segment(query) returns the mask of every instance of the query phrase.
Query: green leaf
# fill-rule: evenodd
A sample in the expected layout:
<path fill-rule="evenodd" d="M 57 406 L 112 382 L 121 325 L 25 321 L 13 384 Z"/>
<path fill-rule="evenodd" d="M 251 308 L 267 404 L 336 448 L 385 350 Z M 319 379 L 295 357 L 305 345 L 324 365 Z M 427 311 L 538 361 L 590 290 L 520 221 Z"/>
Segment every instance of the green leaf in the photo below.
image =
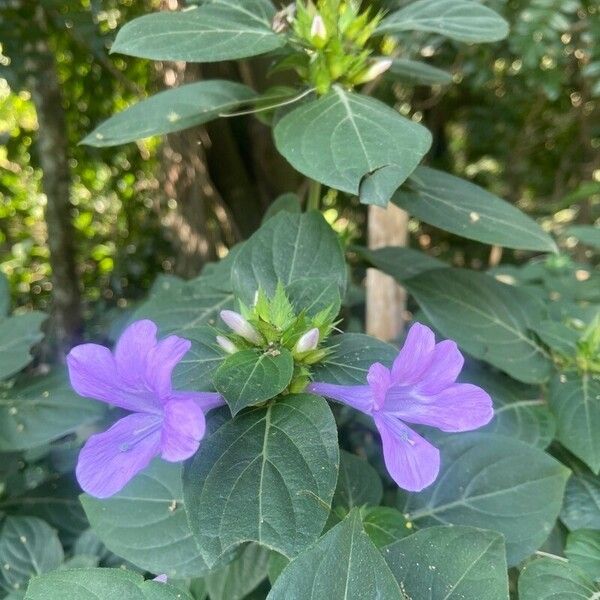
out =
<path fill-rule="evenodd" d="M 0 319 L 1 319 L 8 315 L 10 308 L 11 301 L 9 284 L 7 278 L 0 272 Z"/>
<path fill-rule="evenodd" d="M 289 564 L 277 579 L 266 600 L 288 600 L 292 599 L 313 600 L 362 600 L 374 598 L 393 599 L 402 597 L 400 591 L 384 560 L 363 529 L 358 510 L 353 510 L 346 519 L 328 532 L 315 544 L 306 550 Z"/>
<path fill-rule="evenodd" d="M 406 598 L 425 598 L 432 600 L 506 600 L 508 596 L 508 580 L 503 536 L 498 533 L 470 527 L 454 526 L 456 527 L 431 527 L 404 538 L 382 549 L 383 556 L 399 584 Z"/>
<path fill-rule="evenodd" d="M 550 406 L 556 417 L 557 423 L 557 439 L 569 450 L 589 466 L 597 475 L 600 471 L 600 378 L 589 374 L 572 372 L 556 375 L 551 381 L 549 398 Z"/>
<path fill-rule="evenodd" d="M 76 430 L 80 425 L 100 419 L 106 409 L 102 403 L 80 397 L 73 391 L 63 377 L 54 375 L 34 379 L 31 384 L 24 385 L 20 384 L 0 392 L 0 451 L 4 452 L 31 449 L 50 442 Z"/>
<path fill-rule="evenodd" d="M 598 476 L 586 471 L 578 471 L 573 473 L 568 482 L 566 487 L 563 507 L 560 515 L 561 519 L 570 530 L 585 529 L 600 529 L 600 476 Z"/>
<path fill-rule="evenodd" d="M 398 191 L 393 198 L 394 203 L 424 222 L 463 237 L 490 244 L 494 244 L 511 248 L 552 252 L 557 252 L 556 244 L 548 234 L 541 229 L 537 223 L 514 206 L 470 182 L 446 173 L 426 167 L 419 167 L 410 177 L 406 187 Z"/>
<path fill-rule="evenodd" d="M 212 276 L 201 276 L 186 282 L 175 279 L 164 281 L 160 287 L 152 293 L 148 300 L 141 304 L 132 316 L 131 321 L 142 319 L 149 319 L 154 321 L 159 327 L 161 333 L 176 333 L 187 338 L 193 335 L 193 331 L 204 325 L 215 323 L 221 310 L 233 308 L 233 294 L 230 289 L 223 286 L 221 281 Z"/>
<path fill-rule="evenodd" d="M 271 218 L 281 212 L 287 212 L 297 214 L 301 213 L 301 206 L 300 199 L 296 193 L 284 193 L 276 198 L 270 205 L 264 215 L 262 222 L 263 224 Z"/>
<path fill-rule="evenodd" d="M 293 377 L 294 363 L 292 354 L 284 348 L 269 350 L 265 352 L 251 349 L 240 351 L 228 357 L 214 374 L 214 386 L 225 398 L 234 416 L 244 408 L 264 402 L 273 398 L 285 390 Z"/>
<path fill-rule="evenodd" d="M 600 586 L 596 586 L 581 569 L 560 559 L 544 558 L 528 563 L 521 572 L 518 585 L 519 595 L 520 600 L 596 600 L 600 592 Z"/>
<path fill-rule="evenodd" d="M 550 320 L 544 320 L 535 326 L 535 331 L 545 344 L 549 346 L 554 351 L 566 357 L 574 357 L 577 353 L 577 343 L 579 340 L 580 334 L 576 331 L 559 322 Z"/>
<path fill-rule="evenodd" d="M 28 365 L 33 360 L 29 349 L 42 339 L 41 326 L 48 316 L 43 313 L 35 311 L 6 318 L 0 318 L 0 380 L 10 377 Z"/>
<path fill-rule="evenodd" d="M 355 252 L 364 260 L 374 267 L 391 276 L 399 282 L 422 273 L 429 270 L 442 268 L 446 266 L 443 262 L 422 252 L 408 248 L 402 247 L 386 247 L 372 250 L 354 245 L 351 249 Z"/>
<path fill-rule="evenodd" d="M 296 280 L 286 288 L 287 294 L 293 306 L 297 313 L 304 311 L 308 317 L 313 317 L 323 310 L 330 309 L 332 315 L 337 315 L 341 306 L 341 300 L 339 286 L 335 281 L 327 281 L 321 278 L 305 278 Z"/>
<path fill-rule="evenodd" d="M 463 525 L 490 529 L 505 535 L 509 565 L 514 565 L 537 549 L 547 538 L 554 524 L 561 506 L 564 488 L 570 471 L 563 465 L 537 448 L 506 437 L 487 434 L 464 434 L 453 436 L 446 436 L 441 444 L 442 466 L 437 482 L 423 492 L 408 495 L 402 512 L 420 527 L 440 524 Z"/>
<path fill-rule="evenodd" d="M 600 582 L 600 530 L 587 530 L 583 529 L 572 532 L 568 535 L 565 553 L 571 563 L 579 567 L 595 580 Z"/>
<path fill-rule="evenodd" d="M 392 195 L 417 166 L 431 145 L 431 135 L 426 128 L 401 116 L 398 112 L 377 100 L 334 86 L 331 92 L 322 98 L 304 103 L 281 118 L 273 130 L 278 151 L 301 173 L 328 186 L 360 197 L 361 202 L 386 206 Z"/>
<path fill-rule="evenodd" d="M 62 570 L 54 571 L 33 579 L 28 588 L 25 600 L 63 600 L 67 599 L 80 600 L 192 600 L 188 593 L 167 583 L 144 581 L 142 576 L 131 571 L 120 569 L 96 568 L 86 568 L 84 569 Z"/>
<path fill-rule="evenodd" d="M 239 298 L 247 305 L 253 304 L 256 291 L 260 288 L 270 297 L 274 296 L 278 282 L 287 287 L 299 280 L 310 278 L 317 278 L 323 280 L 323 287 L 334 281 L 338 286 L 341 293 L 346 289 L 346 266 L 343 252 L 337 236 L 319 212 L 296 214 L 281 212 L 268 221 L 245 243 L 234 260 L 232 272 L 232 280 L 233 288 Z"/>
<path fill-rule="evenodd" d="M 530 295 L 520 289 L 503 284 L 487 275 L 466 270 L 449 268 L 429 271 L 406 281 L 405 285 L 413 295 L 427 317 L 443 336 L 455 340 L 466 352 L 503 370 L 516 379 L 528 383 L 539 383 L 548 379 L 552 369 L 552 365 L 544 348 L 531 336 L 530 331 L 541 316 L 542 308 Z"/>
<path fill-rule="evenodd" d="M 57 568 L 62 563 L 64 558 L 63 549 L 56 533 L 49 525 L 42 520 L 35 517 L 9 517 L 4 520 L 0 534 L 0 587 L 6 593 L 26 587 L 27 581 L 32 577 Z"/>
<path fill-rule="evenodd" d="M 120 30 L 110 51 L 149 59 L 194 62 L 215 62 L 259 55 L 269 52 L 285 44 L 286 38 L 273 32 L 270 23 L 276 11 L 269 0 L 210 0 L 199 7 L 188 10 L 175 12 L 161 12 L 143 16 L 128 23 Z"/>
<path fill-rule="evenodd" d="M 580 241 L 578 242 L 600 249 L 600 228 L 596 225 L 579 225 L 575 226 L 572 226 L 567 229 L 567 234 L 575 237 Z"/>
<path fill-rule="evenodd" d="M 410 83 L 424 85 L 446 85 L 452 83 L 452 75 L 440 69 L 423 62 L 407 59 L 395 58 L 389 71 L 395 77 Z"/>
<path fill-rule="evenodd" d="M 182 468 L 180 464 L 170 463 L 156 459 L 119 492 L 110 498 L 102 500 L 86 495 L 80 497 L 87 516 L 94 531 L 109 550 L 144 570 L 156 573 L 165 573 L 170 577 L 181 578 L 202 576 L 209 569 L 202 559 L 191 532 L 186 516 L 181 479 Z"/>
<path fill-rule="evenodd" d="M 339 474 L 333 504 L 350 509 L 364 505 L 378 505 L 381 501 L 383 494 L 383 489 L 380 477 L 367 461 L 355 455 L 345 451 L 341 451 L 340 458 Z"/>
<path fill-rule="evenodd" d="M 398 353 L 397 349 L 392 345 L 366 335 L 349 333 L 331 337 L 323 347 L 332 349 L 332 353 L 325 358 L 322 362 L 316 365 L 313 370 L 313 380 L 344 385 L 366 384 L 366 378 L 369 367 L 376 361 L 388 365 L 394 360 Z"/>
<path fill-rule="evenodd" d="M 159 93 L 128 108 L 105 121 L 81 141 L 82 144 L 98 147 L 113 146 L 158 135 L 175 132 L 205 123 L 233 110 L 257 96 L 249 87 L 238 83 L 221 80 L 212 80 L 192 83 Z"/>
<path fill-rule="evenodd" d="M 437 33 L 456 40 L 466 42 L 490 42 L 504 39 L 508 34 L 508 23 L 494 11 L 478 2 L 469 0 L 418 0 L 391 14 L 380 23 L 377 33 L 395 34 L 407 31 L 420 31 Z"/>
<path fill-rule="evenodd" d="M 267 568 L 270 552 L 266 549 L 254 544 L 249 544 L 242 551 L 239 557 L 229 564 L 221 569 L 211 572 L 206 578 L 207 587 L 211 600 L 241 600 L 256 588 L 267 575 Z"/>
<path fill-rule="evenodd" d="M 379 548 L 389 545 L 412 534 L 413 532 L 403 515 L 397 510 L 393 508 L 384 506 L 377 506 L 367 508 L 362 510 L 363 524 L 365 530 L 374 544 Z"/>
<path fill-rule="evenodd" d="M 264 407 L 245 411 L 223 425 L 203 441 L 198 452 L 186 469 L 184 477 L 184 496 L 190 524 L 206 562 L 212 566 L 224 553 L 246 541 L 255 541 L 291 558 L 318 538 L 326 521 L 336 484 L 339 458 L 336 426 L 330 409 L 325 400 L 313 395 L 288 395 Z"/>
<path fill-rule="evenodd" d="M 525 385 L 515 381 L 499 373 L 480 370 L 475 371 L 467 370 L 461 378 L 462 381 L 472 383 L 486 390 L 492 398 L 494 406 L 494 418 L 483 430 L 513 438 L 540 448 L 546 448 L 553 440 L 556 430 L 555 420 L 542 396 L 540 388 L 536 386 Z"/>

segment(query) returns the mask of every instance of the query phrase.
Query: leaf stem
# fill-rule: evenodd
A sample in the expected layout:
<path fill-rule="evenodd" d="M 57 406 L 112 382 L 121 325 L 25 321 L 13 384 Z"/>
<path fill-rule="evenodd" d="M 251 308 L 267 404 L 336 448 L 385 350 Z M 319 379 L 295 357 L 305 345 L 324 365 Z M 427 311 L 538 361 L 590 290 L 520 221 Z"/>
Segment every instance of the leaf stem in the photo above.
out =
<path fill-rule="evenodd" d="M 314 210 L 320 211 L 321 189 L 321 184 L 315 180 L 311 180 L 309 186 L 307 203 L 306 207 L 307 211 Z"/>

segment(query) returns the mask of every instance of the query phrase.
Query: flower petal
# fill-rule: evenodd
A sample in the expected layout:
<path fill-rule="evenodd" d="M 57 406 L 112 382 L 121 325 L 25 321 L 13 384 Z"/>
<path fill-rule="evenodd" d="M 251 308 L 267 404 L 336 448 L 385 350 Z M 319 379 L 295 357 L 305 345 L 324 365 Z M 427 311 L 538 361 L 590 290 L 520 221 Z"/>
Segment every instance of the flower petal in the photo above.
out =
<path fill-rule="evenodd" d="M 215 408 L 225 405 L 226 403 L 222 395 L 216 392 L 205 392 L 183 391 L 172 391 L 169 395 L 168 400 L 190 400 L 195 402 L 203 411 L 205 413 Z"/>
<path fill-rule="evenodd" d="M 436 344 L 433 351 L 430 365 L 422 375 L 423 381 L 419 384 L 419 388 L 425 393 L 430 394 L 434 394 L 439 392 L 453 384 L 460 373 L 464 364 L 464 358 L 454 341 L 450 340 L 446 340 Z"/>
<path fill-rule="evenodd" d="M 422 490 L 434 482 L 439 472 L 440 460 L 439 450 L 436 448 L 399 420 L 389 416 L 380 414 L 375 417 L 375 423 L 381 436 L 382 441 L 384 458 L 387 470 L 398 486 L 406 490 L 417 492 Z"/>
<path fill-rule="evenodd" d="M 161 436 L 161 456 L 165 461 L 176 462 L 185 460 L 197 452 L 200 441 L 205 434 L 206 425 L 204 413 L 198 404 L 192 399 L 174 399 L 167 402 L 164 407 L 164 418 Z"/>
<path fill-rule="evenodd" d="M 457 432 L 473 430 L 483 426 L 493 418 L 493 408 L 492 399 L 483 389 L 471 384 L 453 384 L 437 394 L 429 396 L 392 387 L 388 392 L 385 408 L 386 413 L 410 423 L 432 426 L 446 432 Z"/>
<path fill-rule="evenodd" d="M 160 446 L 160 433 L 161 421 L 160 416 L 136 413 L 127 416 L 121 419 L 105 432 L 91 436 L 80 452 L 76 469 L 77 479 L 83 490 L 94 497 L 105 498 L 113 495 L 119 491 L 158 454 Z"/>
<path fill-rule="evenodd" d="M 156 411 L 156 406 L 151 393 L 133 390 L 118 377 L 115 360 L 109 349 L 96 344 L 83 344 L 73 348 L 67 357 L 67 363 L 71 385 L 78 394 L 85 397 L 93 398 L 124 409 L 134 411 Z"/>
<path fill-rule="evenodd" d="M 347 386 L 317 382 L 313 382 L 307 386 L 306 391 L 314 394 L 321 395 L 348 405 L 366 414 L 371 414 L 374 403 L 373 392 L 369 385 Z"/>
<path fill-rule="evenodd" d="M 433 331 L 427 327 L 419 323 L 415 323 L 410 329 L 408 333 L 404 344 L 393 364 L 391 372 L 392 374 L 392 380 L 396 383 L 408 384 L 417 382 L 421 377 L 423 372 L 429 367 L 435 346 L 435 337 Z"/>
<path fill-rule="evenodd" d="M 173 335 L 162 340 L 149 351 L 146 366 L 146 380 L 150 386 L 161 399 L 166 399 L 172 389 L 171 383 L 172 371 L 191 347 L 191 342 L 186 339 Z"/>
<path fill-rule="evenodd" d="M 139 389 L 143 388 L 145 383 L 144 378 L 146 371 L 147 358 L 150 351 L 157 343 L 157 325 L 149 320 L 140 320 L 129 325 L 121 335 L 115 346 L 114 355 L 118 373 L 122 380 L 126 382 L 131 386 Z"/>
<path fill-rule="evenodd" d="M 373 363 L 369 369 L 367 377 L 367 380 L 372 391 L 374 400 L 374 408 L 378 410 L 384 406 L 387 391 L 391 384 L 391 375 L 390 370 L 380 363 Z"/>

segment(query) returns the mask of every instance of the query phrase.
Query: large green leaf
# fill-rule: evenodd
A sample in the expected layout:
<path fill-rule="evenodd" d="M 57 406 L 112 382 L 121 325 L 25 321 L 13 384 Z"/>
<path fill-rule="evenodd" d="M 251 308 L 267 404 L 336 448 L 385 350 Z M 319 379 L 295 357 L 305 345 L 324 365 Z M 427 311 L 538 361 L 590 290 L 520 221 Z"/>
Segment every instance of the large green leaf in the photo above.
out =
<path fill-rule="evenodd" d="M 159 93 L 130 107 L 108 119 L 83 139 L 81 143 L 96 147 L 113 146 L 149 137 L 178 131 L 205 123 L 233 110 L 254 97 L 255 93 L 245 85 L 223 80 L 213 80 L 193 83 Z"/>
<path fill-rule="evenodd" d="M 233 288 L 240 299 L 247 305 L 253 304 L 256 292 L 260 286 L 270 296 L 274 295 L 278 282 L 288 286 L 299 280 L 310 278 L 321 279 L 325 288 L 331 281 L 337 284 L 342 293 L 346 287 L 346 267 L 343 252 L 336 235 L 320 213 L 314 212 L 299 214 L 281 212 L 270 219 L 245 243 L 235 258 L 232 271 Z"/>
<path fill-rule="evenodd" d="M 403 117 L 393 109 L 377 100 L 334 86 L 331 92 L 322 98 L 304 103 L 281 118 L 275 126 L 274 133 L 277 148 L 292 165 L 303 174 L 328 186 L 351 194 L 360 195 L 361 202 L 386 206 L 392 195 L 417 166 L 431 145 L 431 134 L 422 126 Z"/>
<path fill-rule="evenodd" d="M 413 249 L 402 247 L 385 247 L 374 250 L 361 247 L 353 246 L 352 250 L 371 265 L 396 279 L 401 282 L 404 280 L 429 270 L 442 268 L 446 265 L 439 260 L 422 252 Z"/>
<path fill-rule="evenodd" d="M 600 249 L 600 228 L 596 225 L 578 225 L 576 226 L 571 226 L 567 231 L 568 234 L 578 238 L 579 242 Z"/>
<path fill-rule="evenodd" d="M 557 435 L 558 440 L 568 449 L 590 467 L 597 475 L 600 471 L 600 378 L 584 373 L 571 372 L 557 375 L 553 378 L 550 388 L 550 406 L 556 416 L 558 428 Z"/>
<path fill-rule="evenodd" d="M 6 277 L 0 272 L 0 319 L 4 318 L 9 313 L 10 305 L 10 291 L 8 281 Z"/>
<path fill-rule="evenodd" d="M 578 470 L 570 478 L 566 487 L 563 507 L 560 515 L 561 519 L 570 530 L 585 529 L 585 528 L 596 529 L 600 529 L 600 476 L 594 475 L 588 471 Z"/>
<path fill-rule="evenodd" d="M 304 311 L 307 316 L 314 316 L 326 309 L 331 310 L 331 314 L 336 315 L 339 311 L 341 305 L 340 288 L 337 282 L 314 277 L 308 278 L 297 279 L 285 289 L 291 303 L 297 313 Z"/>
<path fill-rule="evenodd" d="M 278 350 L 264 352 L 250 349 L 237 352 L 226 359 L 215 373 L 214 380 L 215 387 L 225 398 L 231 410 L 234 415 L 247 406 L 255 405 L 275 397 L 288 386 L 292 378 L 294 367 L 293 355 L 287 350 L 282 348 Z"/>
<path fill-rule="evenodd" d="M 468 370 L 460 379 L 466 382 L 473 383 L 486 390 L 492 398 L 494 406 L 494 417 L 490 424 L 486 426 L 484 430 L 510 437 L 541 448 L 546 448 L 553 440 L 556 429 L 555 420 L 542 396 L 541 389 L 537 386 L 526 385 L 511 379 L 497 372 L 478 370 Z"/>
<path fill-rule="evenodd" d="M 48 316 L 36 311 L 5 318 L 0 317 L 0 380 L 7 378 L 15 374 L 29 364 L 33 360 L 29 349 L 42 339 L 41 326 Z"/>
<path fill-rule="evenodd" d="M 423 62 L 407 59 L 395 58 L 388 72 L 397 78 L 410 83 L 426 85 L 445 85 L 452 82 L 452 75 L 445 71 Z"/>
<path fill-rule="evenodd" d="M 314 395 L 288 395 L 265 407 L 246 410 L 223 425 L 203 441 L 198 452 L 186 469 L 184 479 L 184 496 L 190 524 L 199 544 L 202 556 L 212 566 L 224 553 L 246 541 L 255 541 L 292 558 L 319 536 L 326 521 L 337 480 L 338 462 L 337 430 L 331 411 L 325 400 Z"/>
<path fill-rule="evenodd" d="M 82 398 L 76 394 L 62 376 L 54 375 L 35 379 L 29 384 L 20 384 L 0 392 L 0 451 L 11 451 L 31 449 L 52 441 L 74 431 L 81 425 L 95 420 L 101 417 L 106 407 L 102 403 Z"/>
<path fill-rule="evenodd" d="M 362 600 L 379 598 L 387 600 L 401 598 L 401 592 L 383 558 L 363 529 L 358 509 L 353 510 L 343 522 L 337 525 L 323 536 L 316 544 L 306 550 L 290 563 L 277 579 L 267 598 L 269 600 L 288 600 L 292 599 L 313 600 Z"/>
<path fill-rule="evenodd" d="M 600 595 L 600 586 L 594 584 L 592 580 L 578 567 L 560 559 L 544 558 L 528 563 L 521 572 L 518 585 L 519 595 L 520 600 L 596 600 Z"/>
<path fill-rule="evenodd" d="M 530 295 L 517 288 L 500 283 L 488 275 L 465 270 L 449 268 L 429 271 L 406 281 L 405 284 L 432 323 L 444 336 L 455 340 L 466 352 L 503 370 L 518 380 L 528 383 L 544 382 L 550 376 L 552 364 L 546 351 L 529 333 L 541 315 L 543 309 Z"/>
<path fill-rule="evenodd" d="M 379 548 L 389 545 L 414 533 L 414 531 L 401 512 L 391 507 L 383 506 L 365 507 L 361 512 L 363 520 L 363 527 L 375 545 Z"/>
<path fill-rule="evenodd" d="M 502 17 L 492 10 L 476 1 L 468 0 L 418 0 L 391 14 L 383 20 L 377 30 L 378 33 L 396 34 L 408 31 L 420 31 L 438 33 L 450 38 L 465 42 L 490 42 L 504 39 L 508 34 L 508 24 Z"/>
<path fill-rule="evenodd" d="M 110 51 L 129 55 L 157 60 L 169 60 L 193 62 L 215 62 L 259 55 L 275 49 L 285 44 L 285 37 L 274 33 L 270 23 L 276 11 L 269 0 L 210 0 L 199 7 L 184 11 L 155 13 L 135 19 L 121 28 Z"/>
<path fill-rule="evenodd" d="M 349 333 L 331 337 L 324 346 L 333 350 L 325 359 L 313 368 L 313 379 L 317 381 L 347 385 L 366 384 L 366 378 L 369 367 L 375 362 L 379 362 L 389 365 L 398 354 L 398 350 L 392 345 L 366 335 Z"/>
<path fill-rule="evenodd" d="M 139 474 L 122 490 L 110 498 L 103 501 L 83 494 L 81 501 L 93 529 L 107 548 L 142 569 L 155 573 L 165 573 L 170 577 L 181 578 L 199 576 L 208 571 L 193 537 L 186 518 L 181 480 L 182 465 L 157 460 Z"/>
<path fill-rule="evenodd" d="M 190 595 L 180 588 L 164 583 L 144 580 L 142 576 L 131 571 L 120 569 L 96 568 L 87 568 L 83 569 L 61 570 L 51 572 L 33 579 L 28 588 L 25 600 L 176 600 L 192 600 Z"/>
<path fill-rule="evenodd" d="M 514 565 L 537 549 L 547 538 L 558 516 L 569 471 L 560 463 L 540 450 L 524 443 L 501 436 L 486 434 L 464 434 L 446 437 L 441 444 L 442 466 L 438 481 L 421 493 L 407 495 L 403 512 L 420 527 L 441 524 L 466 525 L 498 531 L 505 535 L 509 565 Z"/>
<path fill-rule="evenodd" d="M 569 560 L 575 565 L 579 567 L 595 580 L 600 581 L 600 530 L 583 529 L 572 532 L 568 535 L 565 553 Z"/>
<path fill-rule="evenodd" d="M 248 544 L 234 561 L 221 569 L 213 571 L 206 577 L 207 587 L 211 600 L 241 600 L 256 588 L 267 575 L 267 568 L 270 554 L 268 550 L 255 544 Z"/>
<path fill-rule="evenodd" d="M 556 245 L 550 236 L 540 228 L 535 221 L 510 204 L 472 183 L 444 172 L 426 167 L 419 167 L 410 177 L 406 187 L 398 191 L 394 196 L 393 202 L 422 221 L 464 237 L 486 243 L 515 248 L 551 252 L 556 251 Z"/>
<path fill-rule="evenodd" d="M 341 451 L 339 472 L 337 485 L 333 501 L 334 505 L 342 506 L 349 509 L 366 505 L 378 505 L 381 501 L 383 494 L 383 489 L 380 477 L 367 461 L 355 455 L 345 451 Z"/>
<path fill-rule="evenodd" d="M 4 522 L 0 531 L 0 587 L 5 593 L 25 588 L 28 580 L 33 576 L 58 568 L 64 558 L 62 546 L 55 531 L 41 519 L 34 517 L 7 517 Z"/>
<path fill-rule="evenodd" d="M 508 596 L 508 583 L 505 550 L 503 537 L 498 533 L 470 527 L 456 526 L 452 527 L 431 527 L 404 538 L 382 549 L 383 556 L 407 598 L 435 600 L 506 600 Z"/>

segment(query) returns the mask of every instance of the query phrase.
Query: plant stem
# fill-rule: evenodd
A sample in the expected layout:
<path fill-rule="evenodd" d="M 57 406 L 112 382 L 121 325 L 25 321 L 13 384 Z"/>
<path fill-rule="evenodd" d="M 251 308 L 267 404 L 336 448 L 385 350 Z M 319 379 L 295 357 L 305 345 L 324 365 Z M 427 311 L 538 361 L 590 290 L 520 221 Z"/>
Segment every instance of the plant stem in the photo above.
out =
<path fill-rule="evenodd" d="M 306 207 L 307 211 L 314 210 L 320 210 L 321 190 L 321 184 L 315 180 L 311 180 L 310 183 L 308 193 L 307 205 Z"/>

